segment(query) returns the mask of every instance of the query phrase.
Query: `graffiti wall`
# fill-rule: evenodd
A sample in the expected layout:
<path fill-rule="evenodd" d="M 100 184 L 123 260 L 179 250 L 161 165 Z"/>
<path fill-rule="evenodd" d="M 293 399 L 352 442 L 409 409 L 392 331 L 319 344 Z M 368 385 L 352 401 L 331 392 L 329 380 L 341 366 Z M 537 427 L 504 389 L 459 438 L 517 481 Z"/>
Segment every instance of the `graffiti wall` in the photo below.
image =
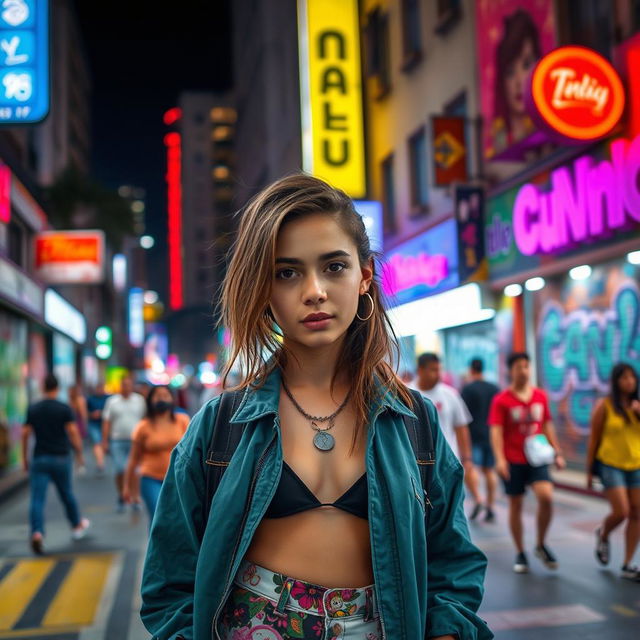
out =
<path fill-rule="evenodd" d="M 625 262 L 620 262 L 594 267 L 591 277 L 579 283 L 568 278 L 548 282 L 543 290 L 536 294 L 535 304 L 536 314 L 537 357 L 539 383 L 548 392 L 552 412 L 562 445 L 569 461 L 576 465 L 583 465 L 594 402 L 608 392 L 611 368 L 619 361 L 629 362 L 640 375 L 640 289 L 638 285 L 639 268 Z"/>

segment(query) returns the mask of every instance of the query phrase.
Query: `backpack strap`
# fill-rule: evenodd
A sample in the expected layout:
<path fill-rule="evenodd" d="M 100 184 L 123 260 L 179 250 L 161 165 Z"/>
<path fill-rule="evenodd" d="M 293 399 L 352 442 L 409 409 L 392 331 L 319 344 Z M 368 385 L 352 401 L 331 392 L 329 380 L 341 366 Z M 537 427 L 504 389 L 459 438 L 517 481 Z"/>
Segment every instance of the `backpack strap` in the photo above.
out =
<path fill-rule="evenodd" d="M 245 423 L 230 423 L 231 419 L 237 410 L 244 396 L 244 391 L 222 392 L 211 436 L 211 438 L 207 452 L 205 485 L 206 489 L 205 499 L 203 503 L 204 513 L 203 522 L 207 522 L 212 501 L 222 478 L 239 443 L 246 425 Z"/>
<path fill-rule="evenodd" d="M 433 473 L 435 462 L 435 451 L 433 431 L 434 426 L 431 422 L 423 397 L 418 390 L 410 390 L 414 400 L 413 412 L 417 415 L 417 420 L 404 416 L 404 422 L 416 459 L 420 473 L 424 493 L 425 507 L 425 520 L 428 527 L 431 505 L 429 497 L 433 478 Z"/>

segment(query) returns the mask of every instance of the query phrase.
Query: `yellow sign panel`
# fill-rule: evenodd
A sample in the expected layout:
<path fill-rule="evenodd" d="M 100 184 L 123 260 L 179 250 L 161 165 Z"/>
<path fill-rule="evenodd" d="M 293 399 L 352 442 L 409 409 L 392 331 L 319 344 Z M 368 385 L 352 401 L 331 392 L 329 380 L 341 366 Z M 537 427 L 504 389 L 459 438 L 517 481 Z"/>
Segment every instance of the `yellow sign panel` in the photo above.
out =
<path fill-rule="evenodd" d="M 342 189 L 354 199 L 366 196 L 366 188 L 359 22 L 357 0 L 299 0 L 300 57 L 303 134 L 303 168 L 310 173 L 326 180 L 334 186 Z"/>

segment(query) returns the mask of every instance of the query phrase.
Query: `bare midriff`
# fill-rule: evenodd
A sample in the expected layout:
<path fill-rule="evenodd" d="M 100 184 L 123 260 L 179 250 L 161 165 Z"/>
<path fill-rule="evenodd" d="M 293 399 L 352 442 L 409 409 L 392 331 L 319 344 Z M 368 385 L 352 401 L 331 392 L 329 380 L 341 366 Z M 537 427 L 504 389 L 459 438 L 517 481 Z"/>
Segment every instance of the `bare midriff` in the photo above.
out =
<path fill-rule="evenodd" d="M 282 518 L 263 519 L 256 532 L 246 557 L 249 561 L 275 572 L 317 585 L 330 588 L 367 586 L 374 582 L 373 577 L 368 521 L 331 506 L 324 506 Z"/>

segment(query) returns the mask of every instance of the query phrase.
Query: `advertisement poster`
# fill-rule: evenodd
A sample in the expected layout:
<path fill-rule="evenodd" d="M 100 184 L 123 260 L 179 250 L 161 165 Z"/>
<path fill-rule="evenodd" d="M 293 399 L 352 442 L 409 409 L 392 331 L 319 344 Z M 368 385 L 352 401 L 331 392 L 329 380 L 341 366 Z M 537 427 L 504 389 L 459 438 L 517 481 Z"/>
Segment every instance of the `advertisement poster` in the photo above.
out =
<path fill-rule="evenodd" d="M 481 111 L 485 117 L 483 132 L 483 148 L 485 159 L 495 158 L 517 143 L 525 141 L 535 132 L 535 127 L 526 110 L 525 102 L 526 84 L 532 69 L 540 58 L 556 46 L 554 16 L 552 0 L 478 0 L 476 19 L 481 98 Z"/>
<path fill-rule="evenodd" d="M 611 370 L 617 362 L 631 363 L 640 376 L 640 290 L 638 286 L 639 268 L 623 261 L 594 267 L 592 274 L 586 281 L 574 281 L 568 278 L 550 281 L 535 297 L 537 362 L 539 384 L 548 394 L 553 418 L 566 458 L 575 465 L 583 467 L 594 402 L 609 392 Z"/>
<path fill-rule="evenodd" d="M 481 187 L 463 186 L 457 186 L 455 192 L 455 210 L 458 229 L 459 274 L 461 282 L 482 281 L 487 279 L 488 267 L 485 255 L 484 215 L 484 191 Z"/>

